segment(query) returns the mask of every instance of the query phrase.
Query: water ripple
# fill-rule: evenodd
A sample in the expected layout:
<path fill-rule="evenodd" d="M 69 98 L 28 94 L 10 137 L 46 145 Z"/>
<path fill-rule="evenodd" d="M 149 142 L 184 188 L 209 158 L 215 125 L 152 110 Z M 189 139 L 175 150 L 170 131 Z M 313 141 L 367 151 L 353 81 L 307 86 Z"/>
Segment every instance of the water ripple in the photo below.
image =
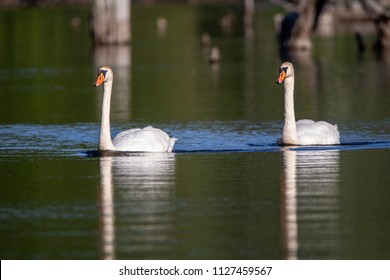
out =
<path fill-rule="evenodd" d="M 165 130 L 171 135 L 179 139 L 174 148 L 175 153 L 201 153 L 224 152 L 275 152 L 280 151 L 280 147 L 276 146 L 275 141 L 280 132 L 280 124 L 275 122 L 256 123 L 245 121 L 234 121 L 220 122 L 194 122 L 183 124 L 161 124 L 155 125 Z M 1 144 L 0 151 L 1 155 L 25 155 L 31 154 L 64 155 L 86 155 L 95 156 L 99 154 L 88 152 L 96 150 L 99 128 L 99 124 L 95 123 L 75 123 L 77 124 L 59 125 L 21 124 L 0 125 Z M 353 124 L 348 126 L 341 131 L 342 139 L 342 145 L 326 146 L 291 147 L 292 149 L 305 150 L 349 150 L 382 149 L 390 148 L 389 132 L 386 128 L 386 121 L 382 123 L 375 122 L 357 125 Z M 112 125 L 112 135 L 122 130 L 128 129 L 129 125 Z M 138 124 L 132 126 L 143 126 L 143 124 Z"/>

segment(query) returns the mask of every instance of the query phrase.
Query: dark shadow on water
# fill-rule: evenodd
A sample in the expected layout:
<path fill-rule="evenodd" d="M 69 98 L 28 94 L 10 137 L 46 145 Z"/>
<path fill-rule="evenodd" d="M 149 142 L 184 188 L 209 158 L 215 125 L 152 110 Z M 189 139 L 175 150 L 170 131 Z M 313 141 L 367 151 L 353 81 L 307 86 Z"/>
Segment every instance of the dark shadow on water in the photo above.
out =
<path fill-rule="evenodd" d="M 178 149 L 174 149 L 173 152 L 175 154 L 185 154 L 208 153 L 231 153 L 238 152 L 236 153 L 253 152 L 276 152 L 280 151 L 280 147 L 276 145 L 268 145 L 266 146 L 262 145 L 248 144 L 248 149 L 201 149 L 192 150 Z M 90 150 L 88 151 L 80 153 L 88 157 L 123 157 L 138 156 L 140 155 L 151 154 L 147 152 L 136 152 L 114 151 L 108 151 Z"/>
<path fill-rule="evenodd" d="M 289 149 L 297 151 L 316 151 L 337 150 L 341 151 L 352 150 L 384 149 L 390 148 L 390 141 L 370 141 L 368 142 L 351 142 L 343 143 L 339 145 L 319 146 L 288 146 Z M 242 149 L 174 149 L 173 153 L 178 154 L 212 153 L 242 153 L 249 152 L 247 153 L 260 152 L 279 152 L 283 150 L 283 146 L 279 146 L 275 144 L 261 144 L 247 143 L 248 148 Z M 81 152 L 81 154 L 90 157 L 124 157 L 144 155 L 150 153 L 144 152 L 136 152 L 114 151 L 108 151 L 90 150 L 85 152 Z"/>
<path fill-rule="evenodd" d="M 339 151 L 348 150 L 356 150 L 379 149 L 383 149 L 390 148 L 390 141 L 366 141 L 362 142 L 350 142 L 342 143 L 338 145 L 316 146 L 288 146 L 291 150 L 302 151 L 312 151 L 319 150 L 317 151 L 334 150 L 341 150 Z M 277 152 L 281 151 L 283 146 L 279 146 L 275 144 L 268 145 L 264 145 L 254 144 L 249 144 L 249 146 L 254 147 L 259 147 L 262 151 Z M 258 152 L 258 149 L 253 150 Z"/>
<path fill-rule="evenodd" d="M 341 143 L 340 145 L 320 146 L 301 146 L 293 147 L 292 150 L 297 150 L 301 151 L 310 150 L 341 150 L 339 151 L 348 150 L 357 150 L 378 149 L 383 149 L 390 148 L 390 141 L 370 141 L 368 142 L 353 142 Z"/>
<path fill-rule="evenodd" d="M 215 150 L 207 149 L 201 150 L 203 149 L 195 150 L 174 150 L 175 153 L 179 153 L 182 154 L 187 153 L 185 154 L 204 153 L 235 153 L 233 152 L 242 153 L 261 152 L 274 152 L 279 151 L 279 148 L 277 147 L 272 147 L 268 146 L 266 147 L 261 148 L 245 149 L 221 149 Z"/>
<path fill-rule="evenodd" d="M 108 150 L 104 151 L 96 150 L 90 150 L 86 152 L 83 152 L 82 154 L 87 156 L 88 157 L 125 157 L 136 156 L 148 154 L 150 153 L 142 152 L 135 152 L 117 151 L 112 151 Z"/>

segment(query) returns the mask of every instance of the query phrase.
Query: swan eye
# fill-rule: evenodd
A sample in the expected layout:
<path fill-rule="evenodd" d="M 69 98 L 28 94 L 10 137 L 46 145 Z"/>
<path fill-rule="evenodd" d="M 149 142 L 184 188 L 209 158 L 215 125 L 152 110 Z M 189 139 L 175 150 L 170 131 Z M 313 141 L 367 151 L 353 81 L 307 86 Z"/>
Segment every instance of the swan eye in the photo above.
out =
<path fill-rule="evenodd" d="M 286 73 L 287 76 L 287 73 L 288 67 L 282 67 L 280 70 L 281 73 L 282 71 Z"/>
<path fill-rule="evenodd" d="M 109 70 L 100 69 L 98 73 L 98 75 L 103 74 L 104 77 L 106 77 L 106 75 L 108 71 Z"/>

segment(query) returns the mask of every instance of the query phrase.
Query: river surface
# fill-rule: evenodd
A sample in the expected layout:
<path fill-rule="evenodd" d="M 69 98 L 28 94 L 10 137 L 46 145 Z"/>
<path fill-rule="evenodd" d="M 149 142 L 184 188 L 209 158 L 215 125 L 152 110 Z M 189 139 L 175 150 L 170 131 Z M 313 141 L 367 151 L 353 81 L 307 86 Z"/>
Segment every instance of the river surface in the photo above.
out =
<path fill-rule="evenodd" d="M 133 6 L 132 47 L 92 48 L 87 29 L 88 9 L 16 9 L 0 11 L 0 124 L 0 259 L 390 259 L 390 94 L 390 62 L 369 52 L 359 55 L 348 27 L 335 31 L 333 35 L 317 35 L 312 53 L 292 56 L 296 74 L 295 106 L 297 119 L 309 118 L 337 123 L 341 136 L 341 145 L 320 147 L 279 147 L 275 143 L 281 131 L 283 112 L 283 87 L 275 84 L 280 59 L 273 27 L 273 16 L 282 10 L 270 5 L 259 4 L 256 11 L 256 22 L 253 30 L 243 30 L 241 8 L 234 6 L 199 6 L 185 5 Z M 111 129 L 113 135 L 125 129 L 150 125 L 163 129 L 178 140 L 171 154 L 135 154 L 96 156 L 100 122 L 101 89 L 92 87 L 99 65 L 112 65 L 115 77 L 111 108 Z M 209 49 L 200 47 L 199 40 L 204 31 L 210 32 L 213 45 L 219 46 L 223 57 L 219 65 L 209 65 L 206 60 Z M 223 16 L 236 14 L 236 25 L 222 29 L 219 22 Z M 156 30 L 156 19 L 163 15 L 169 22 L 166 30 Z M 375 36 L 368 32 L 365 37 L 369 43 Z"/>

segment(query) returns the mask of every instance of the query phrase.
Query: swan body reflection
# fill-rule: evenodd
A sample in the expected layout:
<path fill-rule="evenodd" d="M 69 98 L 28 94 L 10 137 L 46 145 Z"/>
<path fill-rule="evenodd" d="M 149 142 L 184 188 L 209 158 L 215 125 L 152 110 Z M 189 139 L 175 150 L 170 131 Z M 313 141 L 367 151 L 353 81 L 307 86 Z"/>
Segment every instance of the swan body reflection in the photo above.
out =
<path fill-rule="evenodd" d="M 333 236 L 337 236 L 337 224 L 339 207 L 338 192 L 339 170 L 339 150 L 294 150 L 286 148 L 283 152 L 283 161 L 284 169 L 282 185 L 282 222 L 283 236 L 285 252 L 284 257 L 287 259 L 299 259 L 298 251 L 304 255 L 304 250 L 307 245 L 312 251 L 325 249 L 329 250 L 336 241 Z M 304 244 L 298 240 L 305 240 Z"/>
<path fill-rule="evenodd" d="M 139 252 L 150 250 L 150 246 L 157 250 L 166 248 L 156 248 L 156 243 L 151 245 L 145 240 L 150 239 L 169 240 L 171 237 L 170 233 L 172 229 L 170 213 L 170 201 L 175 173 L 175 155 L 171 153 L 138 153 L 128 157 L 100 157 L 100 173 L 101 177 L 100 186 L 101 237 L 102 259 L 117 259 L 118 250 L 115 245 L 118 242 L 123 242 L 120 248 L 120 253 Z M 120 240 L 121 236 L 126 236 L 125 242 Z"/>

